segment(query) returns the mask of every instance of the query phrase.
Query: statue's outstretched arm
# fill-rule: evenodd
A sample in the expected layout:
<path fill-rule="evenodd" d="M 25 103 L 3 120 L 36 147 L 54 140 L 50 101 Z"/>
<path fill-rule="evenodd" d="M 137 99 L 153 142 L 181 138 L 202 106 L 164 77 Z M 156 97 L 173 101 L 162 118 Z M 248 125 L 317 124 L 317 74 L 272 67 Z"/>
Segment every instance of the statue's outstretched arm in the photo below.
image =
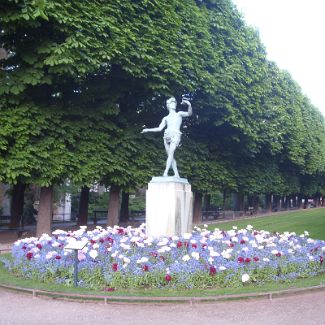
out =
<path fill-rule="evenodd" d="M 141 133 L 154 132 L 159 132 L 163 130 L 166 125 L 166 118 L 163 118 L 159 126 L 155 128 L 147 128 L 143 129 Z"/>

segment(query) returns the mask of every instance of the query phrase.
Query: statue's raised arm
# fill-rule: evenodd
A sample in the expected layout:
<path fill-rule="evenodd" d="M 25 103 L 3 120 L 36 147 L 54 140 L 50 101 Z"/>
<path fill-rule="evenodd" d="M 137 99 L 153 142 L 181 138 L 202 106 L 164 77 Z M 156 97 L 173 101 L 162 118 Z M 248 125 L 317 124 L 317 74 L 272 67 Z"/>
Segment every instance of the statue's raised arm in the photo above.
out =
<path fill-rule="evenodd" d="M 174 177 L 179 177 L 176 161 L 174 158 L 174 153 L 177 147 L 180 145 L 181 135 L 180 127 L 181 127 L 183 117 L 188 117 L 192 115 L 192 108 L 191 103 L 187 100 L 183 99 L 181 104 L 187 104 L 188 108 L 187 112 L 183 111 L 176 112 L 177 101 L 176 101 L 175 97 L 171 97 L 166 101 L 166 105 L 169 112 L 167 116 L 163 118 L 159 126 L 155 128 L 147 128 L 143 129 L 141 133 L 154 132 L 158 132 L 163 130 L 167 125 L 167 127 L 164 133 L 164 141 L 165 149 L 167 153 L 167 157 L 166 166 L 163 176 L 168 176 L 168 172 L 171 167 L 174 172 Z"/>
<path fill-rule="evenodd" d="M 187 117 L 191 116 L 193 112 L 192 109 L 191 103 L 187 100 L 183 99 L 181 103 L 182 104 L 187 104 L 188 106 L 188 110 L 187 112 L 181 111 L 178 113 L 183 117 Z"/>

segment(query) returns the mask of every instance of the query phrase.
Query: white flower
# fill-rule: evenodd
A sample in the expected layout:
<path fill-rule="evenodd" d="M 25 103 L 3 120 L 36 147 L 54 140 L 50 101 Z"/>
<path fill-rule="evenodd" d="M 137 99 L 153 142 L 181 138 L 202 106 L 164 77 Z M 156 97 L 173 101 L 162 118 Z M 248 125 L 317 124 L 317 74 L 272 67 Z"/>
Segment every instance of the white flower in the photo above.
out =
<path fill-rule="evenodd" d="M 99 247 L 99 245 L 97 243 L 93 245 L 93 249 L 98 249 Z"/>
<path fill-rule="evenodd" d="M 199 260 L 200 256 L 198 252 L 192 252 L 191 255 L 194 259 Z"/>
<path fill-rule="evenodd" d="M 212 250 L 210 250 L 210 256 L 213 257 L 217 257 L 221 255 L 219 253 L 214 251 L 212 247 Z"/>
<path fill-rule="evenodd" d="M 314 243 L 316 241 L 310 238 L 308 238 L 307 241 L 307 243 Z"/>
<path fill-rule="evenodd" d="M 55 251 L 51 251 L 46 254 L 46 258 L 47 260 L 50 259 L 58 253 Z"/>
<path fill-rule="evenodd" d="M 309 236 L 309 232 L 308 231 L 304 231 L 304 235 L 307 236 Z"/>
<path fill-rule="evenodd" d="M 248 280 L 249 282 L 250 276 L 249 275 L 245 273 L 245 274 L 242 275 L 242 279 L 241 277 L 243 283 L 247 282 Z"/>
<path fill-rule="evenodd" d="M 121 247 L 126 250 L 129 250 L 131 247 L 132 246 L 122 243 L 121 242 L 120 247 Z"/>
<path fill-rule="evenodd" d="M 179 237 L 177 236 L 172 236 L 172 240 L 174 241 L 178 241 L 179 239 Z"/>
<path fill-rule="evenodd" d="M 277 250 L 273 250 L 272 249 L 271 254 L 275 255 L 279 253 L 279 251 Z"/>
<path fill-rule="evenodd" d="M 67 233 L 63 230 L 58 229 L 52 232 L 53 235 L 58 235 L 65 234 Z M 44 235 L 48 236 L 48 234 L 43 234 L 41 237 L 41 239 Z"/>
<path fill-rule="evenodd" d="M 232 226 L 233 229 L 236 230 L 239 228 L 236 226 Z"/>
<path fill-rule="evenodd" d="M 149 262 L 147 261 L 150 260 L 146 257 L 142 257 L 142 258 L 137 260 L 137 262 L 138 264 L 143 263 Z"/>
<path fill-rule="evenodd" d="M 324 246 L 321 248 L 322 252 L 325 252 L 325 246 Z"/>
<path fill-rule="evenodd" d="M 94 249 L 93 249 L 89 252 L 89 256 L 93 258 L 93 259 L 97 259 L 96 258 L 98 255 L 98 251 Z"/>
<path fill-rule="evenodd" d="M 308 256 L 310 261 L 314 261 L 314 257 L 312 256 Z"/>
<path fill-rule="evenodd" d="M 171 243 L 169 246 L 173 248 L 177 247 L 178 246 L 174 243 Z"/>
<path fill-rule="evenodd" d="M 226 259 L 230 259 L 231 257 L 231 256 L 228 252 L 224 251 L 220 254 Z"/>
<path fill-rule="evenodd" d="M 129 264 L 131 260 L 129 258 L 125 257 L 124 258 L 123 260 L 125 264 Z"/>
<path fill-rule="evenodd" d="M 226 270 L 227 268 L 224 266 L 219 266 L 219 270 L 222 271 Z"/>
<path fill-rule="evenodd" d="M 265 262 L 269 262 L 270 260 L 267 258 L 263 258 L 264 263 Z"/>
<path fill-rule="evenodd" d="M 204 224 L 203 227 L 206 228 L 209 226 L 206 224 Z"/>
<path fill-rule="evenodd" d="M 192 234 L 190 233 L 184 233 L 183 236 L 183 238 L 187 240 L 191 238 L 192 236 Z"/>
<path fill-rule="evenodd" d="M 186 262 L 190 260 L 190 256 L 188 255 L 184 255 L 182 258 L 182 260 Z"/>
<path fill-rule="evenodd" d="M 290 249 L 288 249 L 288 253 L 291 254 L 295 253 L 294 252 L 294 250 Z"/>
<path fill-rule="evenodd" d="M 209 257 L 208 261 L 211 265 L 214 261 L 215 260 L 211 257 Z"/>
<path fill-rule="evenodd" d="M 251 225 L 247 225 L 246 228 L 248 230 L 252 230 L 253 228 L 253 226 Z"/>
<path fill-rule="evenodd" d="M 229 237 L 233 237 L 236 238 L 236 231 L 234 230 L 230 230 L 226 233 L 228 233 Z"/>

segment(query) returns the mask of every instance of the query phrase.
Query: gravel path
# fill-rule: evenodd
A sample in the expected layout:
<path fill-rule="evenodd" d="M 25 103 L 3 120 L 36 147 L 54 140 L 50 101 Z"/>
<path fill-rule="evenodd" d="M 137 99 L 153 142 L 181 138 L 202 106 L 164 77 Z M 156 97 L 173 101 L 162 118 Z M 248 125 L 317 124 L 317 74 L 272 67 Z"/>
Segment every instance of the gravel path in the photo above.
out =
<path fill-rule="evenodd" d="M 277 298 L 272 300 L 260 299 L 211 303 L 183 304 L 128 304 L 116 303 L 107 305 L 96 303 L 86 303 L 56 300 L 43 298 L 33 298 L 32 296 L 0 289 L 0 325 L 25 324 L 33 325 L 44 324 L 48 325 L 59 324 L 79 325 L 96 324 L 133 324 L 146 325 L 153 324 L 176 325 L 231 324 L 261 324 L 265 325 L 270 324 L 302 325 L 325 324 L 325 291 L 321 291 L 286 297 Z"/>

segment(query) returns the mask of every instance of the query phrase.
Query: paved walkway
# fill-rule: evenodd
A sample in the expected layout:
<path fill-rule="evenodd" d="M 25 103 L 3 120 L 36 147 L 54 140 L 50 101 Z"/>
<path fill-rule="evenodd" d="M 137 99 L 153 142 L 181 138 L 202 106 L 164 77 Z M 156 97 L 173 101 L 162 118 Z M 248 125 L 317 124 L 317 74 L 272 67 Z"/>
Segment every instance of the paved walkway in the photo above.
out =
<path fill-rule="evenodd" d="M 44 298 L 33 298 L 32 296 L 13 292 L 0 289 L 0 325 L 7 325 L 25 324 L 38 325 L 67 324 L 71 325 L 90 324 L 118 324 L 147 325 L 151 324 L 158 325 L 184 324 L 189 325 L 218 324 L 231 324 L 242 325 L 259 324 L 266 325 L 270 324 L 303 325 L 325 325 L 325 291 L 309 293 L 287 297 L 276 298 L 272 300 L 260 299 L 211 303 L 183 304 L 127 304 L 117 303 L 104 305 L 103 303 L 86 303 L 56 300 Z"/>

